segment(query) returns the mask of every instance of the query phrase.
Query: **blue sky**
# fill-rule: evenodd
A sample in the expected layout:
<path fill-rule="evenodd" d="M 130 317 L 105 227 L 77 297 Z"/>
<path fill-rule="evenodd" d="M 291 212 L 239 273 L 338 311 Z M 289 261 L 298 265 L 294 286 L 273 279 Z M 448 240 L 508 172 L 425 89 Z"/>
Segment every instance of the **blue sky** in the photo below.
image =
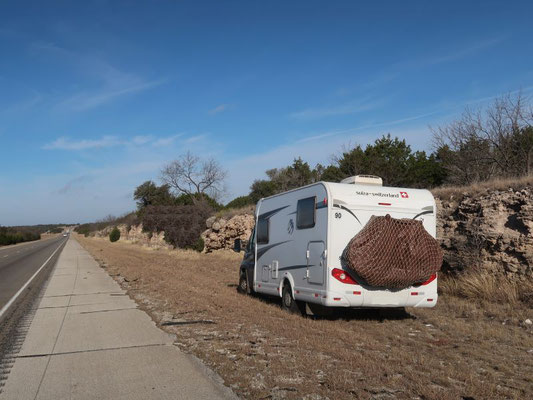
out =
<path fill-rule="evenodd" d="M 346 144 L 367 144 L 386 132 L 404 138 L 416 149 L 431 150 L 430 125 L 440 125 L 456 117 L 467 106 L 480 107 L 493 97 L 520 89 L 527 95 L 533 92 L 533 34 L 529 24 L 533 9 L 532 2 L 401 2 L 309 1 L 241 1 L 159 1 L 155 2 L 95 1 L 1 2 L 0 10 L 0 225 L 87 221 L 135 209 L 131 194 L 136 186 L 149 178 L 157 181 L 162 165 L 187 151 L 217 158 L 228 172 L 226 201 L 246 193 L 253 180 L 264 176 L 265 169 L 284 166 L 300 156 L 312 164 L 326 162 Z"/>

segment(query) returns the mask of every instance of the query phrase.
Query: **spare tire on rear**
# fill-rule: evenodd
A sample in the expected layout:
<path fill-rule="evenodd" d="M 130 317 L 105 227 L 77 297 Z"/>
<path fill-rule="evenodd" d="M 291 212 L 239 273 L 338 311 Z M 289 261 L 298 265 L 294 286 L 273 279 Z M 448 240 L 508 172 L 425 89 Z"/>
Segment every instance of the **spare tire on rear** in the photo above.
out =
<path fill-rule="evenodd" d="M 372 216 L 360 232 L 351 239 L 344 251 L 342 257 L 344 265 L 355 273 L 357 277 L 369 286 L 393 289 L 402 289 L 418 283 L 424 282 L 440 269 L 442 264 L 443 253 L 436 239 L 429 234 L 423 226 L 422 221 L 409 219 L 397 219 L 387 216 Z"/>

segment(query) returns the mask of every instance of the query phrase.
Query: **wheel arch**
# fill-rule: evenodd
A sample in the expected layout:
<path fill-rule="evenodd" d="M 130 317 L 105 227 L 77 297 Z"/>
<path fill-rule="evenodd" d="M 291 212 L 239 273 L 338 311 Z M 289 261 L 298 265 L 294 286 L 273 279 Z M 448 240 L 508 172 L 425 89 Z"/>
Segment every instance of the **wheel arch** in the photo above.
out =
<path fill-rule="evenodd" d="M 279 292 L 279 296 L 282 297 L 282 294 L 283 288 L 286 282 L 288 283 L 291 291 L 291 294 L 294 300 L 296 300 L 295 293 L 295 289 L 294 280 L 291 274 L 287 273 L 287 274 L 283 276 L 280 280 L 280 284 L 278 292 Z"/>

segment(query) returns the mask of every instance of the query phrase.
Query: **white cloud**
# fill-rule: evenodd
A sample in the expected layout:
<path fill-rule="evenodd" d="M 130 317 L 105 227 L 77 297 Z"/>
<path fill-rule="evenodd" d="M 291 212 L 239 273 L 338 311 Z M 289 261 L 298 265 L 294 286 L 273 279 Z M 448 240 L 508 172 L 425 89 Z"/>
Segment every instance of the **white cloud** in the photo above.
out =
<path fill-rule="evenodd" d="M 214 108 L 208 111 L 208 112 L 210 115 L 214 115 L 228 110 L 234 107 L 230 104 L 221 104 Z"/>
<path fill-rule="evenodd" d="M 507 38 L 504 36 L 484 40 L 450 53 L 443 55 L 427 58 L 422 64 L 430 65 L 444 63 L 453 61 L 467 57 L 472 55 L 478 52 L 492 47 L 502 42 Z"/>
<path fill-rule="evenodd" d="M 103 148 L 116 146 L 124 143 L 114 136 L 105 136 L 99 139 L 92 139 L 72 140 L 67 137 L 61 137 L 52 142 L 42 147 L 47 150 L 82 150 L 98 148 Z"/>
<path fill-rule="evenodd" d="M 176 139 L 183 135 L 181 134 L 177 134 L 175 135 L 174 135 L 167 137 L 160 138 L 156 140 L 151 144 L 155 147 L 157 147 L 168 146 L 174 143 Z"/>
<path fill-rule="evenodd" d="M 21 101 L 12 103 L 8 106 L 1 108 L 0 113 L 5 114 L 17 114 L 26 112 L 31 109 L 43 103 L 43 96 L 39 93 L 35 93 L 30 97 Z"/>
<path fill-rule="evenodd" d="M 67 109 L 75 111 L 82 111 L 91 109 L 102 105 L 124 95 L 138 93 L 161 85 L 165 81 L 161 81 L 142 82 L 129 85 L 115 85 L 112 87 L 103 88 L 95 91 L 83 92 L 74 95 L 62 101 L 58 106 L 63 109 Z"/>
<path fill-rule="evenodd" d="M 149 142 L 153 139 L 153 137 L 149 135 L 144 136 L 142 135 L 138 135 L 140 136 L 136 136 L 132 139 L 132 143 L 136 145 L 140 145 L 145 144 Z"/>
<path fill-rule="evenodd" d="M 134 146 L 138 147 L 146 145 L 150 145 L 156 147 L 168 146 L 174 143 L 182 134 L 172 135 L 172 136 L 156 138 L 151 135 L 139 135 L 135 136 L 130 139 L 123 139 L 116 136 L 104 136 L 98 139 L 84 139 L 74 140 L 67 137 L 60 137 L 55 140 L 54 141 L 43 146 L 43 149 L 50 150 L 67 150 L 76 151 L 92 149 L 96 149 L 119 146 Z M 192 143 L 200 140 L 204 138 L 206 134 L 194 136 L 184 141 L 186 143 Z"/>
<path fill-rule="evenodd" d="M 101 106 L 121 97 L 134 94 L 154 88 L 163 84 L 166 80 L 148 80 L 133 73 L 124 71 L 112 65 L 104 59 L 97 55 L 70 50 L 59 46 L 54 43 L 42 42 L 36 42 L 31 45 L 30 49 L 35 56 L 52 57 L 54 62 L 60 62 L 64 65 L 70 65 L 85 78 L 93 79 L 84 81 L 86 89 L 82 89 L 77 93 L 69 95 L 56 105 L 60 110 L 75 111 L 84 111 Z"/>
<path fill-rule="evenodd" d="M 193 136 L 188 138 L 184 140 L 184 143 L 189 144 L 191 144 L 200 141 L 208 136 L 206 135 L 208 134 L 201 134 L 199 135 Z"/>
<path fill-rule="evenodd" d="M 296 112 L 291 113 L 289 116 L 295 119 L 310 119 L 341 115 L 353 114 L 373 110 L 382 106 L 388 99 L 383 99 L 373 100 L 367 99 L 364 100 L 331 107 L 313 108 L 306 109 Z"/>

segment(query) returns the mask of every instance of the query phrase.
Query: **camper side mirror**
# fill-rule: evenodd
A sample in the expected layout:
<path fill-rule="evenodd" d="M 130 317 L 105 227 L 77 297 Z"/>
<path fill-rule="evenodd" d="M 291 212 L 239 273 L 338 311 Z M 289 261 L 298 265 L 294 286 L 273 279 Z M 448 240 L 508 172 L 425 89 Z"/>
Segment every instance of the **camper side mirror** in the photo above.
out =
<path fill-rule="evenodd" d="M 241 240 L 242 239 L 238 238 L 236 240 L 235 238 L 233 250 L 236 252 L 240 252 L 241 250 Z"/>

